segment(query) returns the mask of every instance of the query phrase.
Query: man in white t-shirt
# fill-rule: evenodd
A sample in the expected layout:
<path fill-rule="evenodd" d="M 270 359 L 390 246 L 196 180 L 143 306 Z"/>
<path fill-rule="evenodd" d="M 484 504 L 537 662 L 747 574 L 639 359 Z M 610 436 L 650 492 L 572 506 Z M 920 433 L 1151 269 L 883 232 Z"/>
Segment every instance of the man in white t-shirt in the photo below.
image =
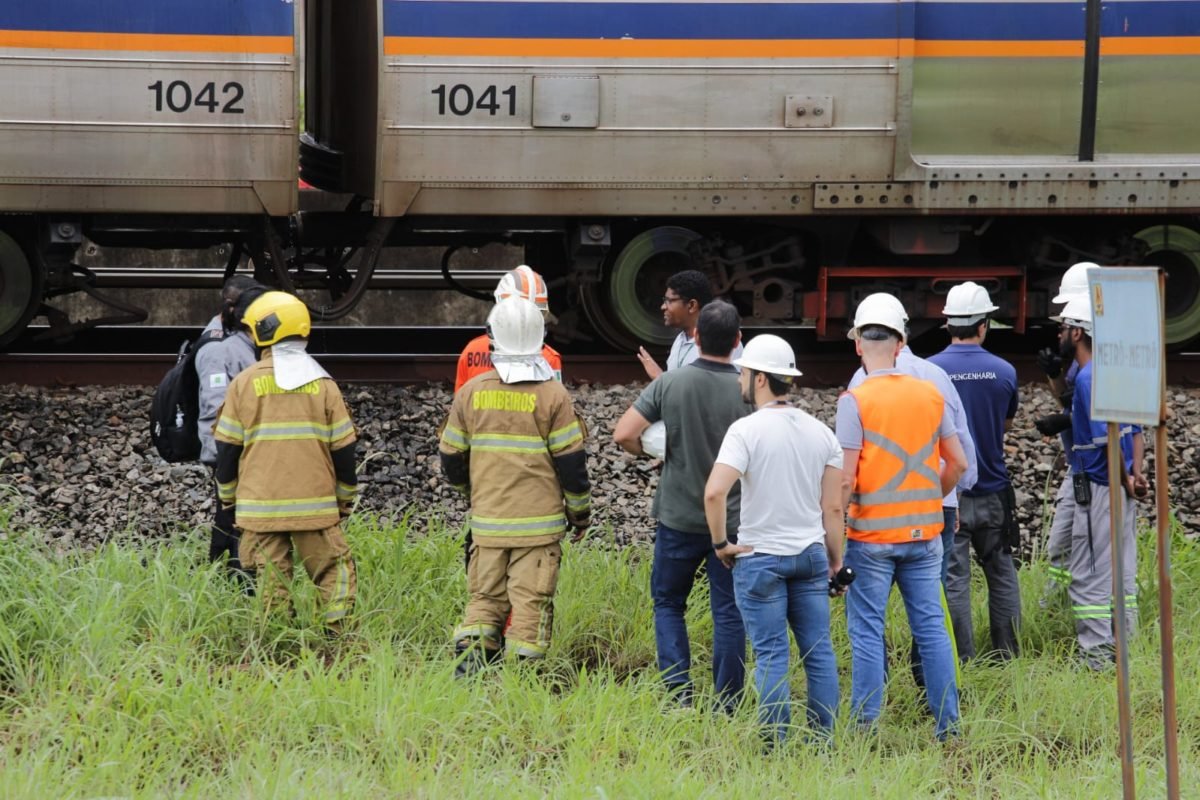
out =
<path fill-rule="evenodd" d="M 843 452 L 832 431 L 809 414 L 790 405 L 785 397 L 794 377 L 799 376 L 792 348 L 780 337 L 763 333 L 747 343 L 743 356 L 732 363 L 741 369 L 740 380 L 744 400 L 757 406 L 756 412 L 730 425 L 705 488 L 706 517 L 717 556 L 733 571 L 734 595 L 756 656 L 755 679 L 760 699 L 760 717 L 769 746 L 782 740 L 790 723 L 789 652 L 788 628 L 795 635 L 807 677 L 807 723 L 822 736 L 830 736 L 839 700 L 837 669 L 830 637 L 829 580 L 841 569 L 844 520 L 841 497 Z M 740 478 L 743 504 L 737 545 L 726 540 L 725 497 Z"/>

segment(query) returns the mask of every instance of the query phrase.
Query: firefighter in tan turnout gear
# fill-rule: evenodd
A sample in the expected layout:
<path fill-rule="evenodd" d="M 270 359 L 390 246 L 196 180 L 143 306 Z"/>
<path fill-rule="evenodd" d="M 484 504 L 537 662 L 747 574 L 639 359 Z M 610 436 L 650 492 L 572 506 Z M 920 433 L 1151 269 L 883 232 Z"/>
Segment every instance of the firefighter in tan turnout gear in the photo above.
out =
<path fill-rule="evenodd" d="M 242 564 L 259 573 L 259 591 L 268 607 L 291 608 L 290 587 L 295 552 L 312 580 L 317 584 L 324 602 L 322 620 L 329 632 L 339 632 L 356 599 L 356 568 L 339 522 L 348 515 L 357 491 L 355 431 L 338 386 L 305 350 L 311 326 L 308 310 L 298 298 L 284 292 L 267 292 L 247 308 L 244 319 L 257 346 L 265 349 L 259 361 L 239 374 L 231 383 L 216 422 L 218 495 L 223 504 L 233 506 L 236 524 L 242 531 L 239 554 Z"/>
<path fill-rule="evenodd" d="M 441 465 L 448 482 L 470 495 L 473 542 L 468 571 L 469 598 L 463 622 L 453 633 L 456 650 L 461 656 L 455 674 L 466 676 L 499 657 L 505 647 L 523 659 L 544 658 L 551 641 L 554 597 L 562 553 L 560 543 L 568 527 L 583 535 L 590 519 L 590 486 L 586 470 L 585 431 L 575 412 L 568 393 L 542 355 L 544 321 L 536 305 L 525 299 L 511 296 L 495 305 L 488 319 L 493 369 L 470 380 L 457 392 L 440 440 Z"/>

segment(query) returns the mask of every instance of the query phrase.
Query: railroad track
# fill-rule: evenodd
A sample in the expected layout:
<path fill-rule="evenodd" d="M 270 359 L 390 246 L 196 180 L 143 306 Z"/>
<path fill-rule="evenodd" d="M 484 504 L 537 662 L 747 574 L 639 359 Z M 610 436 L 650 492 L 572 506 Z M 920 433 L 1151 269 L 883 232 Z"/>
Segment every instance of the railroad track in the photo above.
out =
<path fill-rule="evenodd" d="M 33 328 L 0 356 L 0 382 L 39 386 L 130 385 L 156 385 L 174 361 L 181 342 L 195 337 L 200 331 L 190 327 L 117 326 L 92 330 L 68 342 L 36 341 L 36 336 L 45 329 Z M 481 331 L 473 327 L 316 327 L 310 340 L 309 350 L 339 382 L 358 383 L 420 384 L 453 380 L 458 352 Z M 810 330 L 790 331 L 804 375 L 799 381 L 802 386 L 825 387 L 844 385 L 858 364 L 849 341 L 818 342 Z M 645 380 L 644 372 L 633 355 L 607 352 L 600 347 L 576 344 L 562 350 L 567 381 L 611 385 Z M 1031 351 L 1035 339 L 997 331 L 989 339 L 989 348 L 1013 362 L 1022 381 L 1039 381 L 1043 378 Z M 1200 354 L 1186 353 L 1168 357 L 1168 380 L 1171 385 L 1200 386 Z M 917 352 L 926 356 L 942 345 L 935 335 L 925 336 L 932 344 L 924 348 L 918 340 Z M 748 328 L 744 332 L 748 339 L 757 331 Z"/>

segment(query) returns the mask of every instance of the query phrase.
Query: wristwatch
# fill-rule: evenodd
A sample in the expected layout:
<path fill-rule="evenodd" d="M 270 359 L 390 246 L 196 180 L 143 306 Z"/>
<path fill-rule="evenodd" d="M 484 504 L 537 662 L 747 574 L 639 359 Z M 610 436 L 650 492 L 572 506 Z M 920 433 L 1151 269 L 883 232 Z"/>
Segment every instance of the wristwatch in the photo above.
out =
<path fill-rule="evenodd" d="M 713 549 L 718 551 L 723 549 L 728 546 L 729 543 L 727 539 L 722 539 L 721 541 L 713 544 Z"/>

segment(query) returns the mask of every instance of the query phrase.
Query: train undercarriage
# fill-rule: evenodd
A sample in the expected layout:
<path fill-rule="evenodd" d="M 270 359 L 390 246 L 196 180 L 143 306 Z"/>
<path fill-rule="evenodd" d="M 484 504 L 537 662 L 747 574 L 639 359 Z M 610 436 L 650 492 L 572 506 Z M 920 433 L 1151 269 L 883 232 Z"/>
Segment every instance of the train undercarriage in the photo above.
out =
<path fill-rule="evenodd" d="M 1084 259 L 1105 265 L 1155 265 L 1167 270 L 1167 342 L 1177 350 L 1200 337 L 1200 220 L 1195 217 L 1063 216 L 850 217 L 594 219 L 572 218 L 384 218 L 353 210 L 303 212 L 291 218 L 132 216 L 54 218 L 31 215 L 0 217 L 0 347 L 14 340 L 35 317 L 44 316 L 50 326 L 41 335 L 60 339 L 99 325 L 138 322 L 146 314 L 99 287 L 96 275 L 77 264 L 79 250 L 90 245 L 182 249 L 225 245 L 225 271 L 196 278 L 196 285 L 217 285 L 224 276 L 247 267 L 266 283 L 300 293 L 320 321 L 346 316 L 373 286 L 443 286 L 489 300 L 492 275 L 456 271 L 455 252 L 497 241 L 524 247 L 525 260 L 545 275 L 551 286 L 553 340 L 568 347 L 572 341 L 601 341 L 616 349 L 666 348 L 674 333 L 662 325 L 659 303 L 667 275 L 691 267 L 709 274 L 717 294 L 734 301 L 749 327 L 811 328 L 823 339 L 843 336 L 858 300 L 875 290 L 897 293 L 910 311 L 914 336 L 939 325 L 944 294 L 952 284 L 969 279 L 984 284 L 1001 307 L 998 318 L 1021 332 L 1055 312 L 1048 302 L 1063 270 Z M 441 247 L 441 263 L 426 270 L 387 275 L 375 271 L 383 247 Z M 113 308 L 111 314 L 88 320 L 70 319 L 55 307 L 54 298 L 83 291 Z M 167 273 L 146 269 L 144 286 L 157 286 Z"/>

